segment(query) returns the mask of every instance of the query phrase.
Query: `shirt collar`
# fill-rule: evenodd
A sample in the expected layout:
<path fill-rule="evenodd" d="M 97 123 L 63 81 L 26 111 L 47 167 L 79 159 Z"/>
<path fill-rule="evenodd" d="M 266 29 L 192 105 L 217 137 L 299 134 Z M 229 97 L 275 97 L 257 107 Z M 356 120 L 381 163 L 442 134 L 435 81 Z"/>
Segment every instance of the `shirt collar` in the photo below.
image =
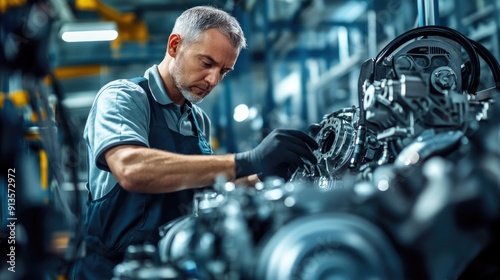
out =
<path fill-rule="evenodd" d="M 146 70 L 144 76 L 148 81 L 149 86 L 153 97 L 154 97 L 155 101 L 162 105 L 165 105 L 173 103 L 168 96 L 163 84 L 163 81 L 160 75 L 158 70 L 158 66 L 155 64 Z"/>
<path fill-rule="evenodd" d="M 173 102 L 168 96 L 163 84 L 163 81 L 160 75 L 158 70 L 158 66 L 155 64 L 146 70 L 144 76 L 148 81 L 149 86 L 153 97 L 154 97 L 155 101 L 162 105 L 174 104 Z M 191 102 L 186 99 L 184 103 L 181 107 L 181 112 L 190 112 L 191 108 L 193 107 Z"/>

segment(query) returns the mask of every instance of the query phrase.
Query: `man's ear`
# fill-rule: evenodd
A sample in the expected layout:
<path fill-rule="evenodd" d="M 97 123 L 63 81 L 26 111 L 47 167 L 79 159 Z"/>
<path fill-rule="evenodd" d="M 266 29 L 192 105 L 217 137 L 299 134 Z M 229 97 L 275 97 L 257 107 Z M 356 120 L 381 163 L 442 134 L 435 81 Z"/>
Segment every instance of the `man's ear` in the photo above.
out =
<path fill-rule="evenodd" d="M 172 57 L 176 57 L 179 51 L 181 40 L 181 38 L 179 34 L 171 34 L 169 37 L 167 45 L 167 53 Z"/>

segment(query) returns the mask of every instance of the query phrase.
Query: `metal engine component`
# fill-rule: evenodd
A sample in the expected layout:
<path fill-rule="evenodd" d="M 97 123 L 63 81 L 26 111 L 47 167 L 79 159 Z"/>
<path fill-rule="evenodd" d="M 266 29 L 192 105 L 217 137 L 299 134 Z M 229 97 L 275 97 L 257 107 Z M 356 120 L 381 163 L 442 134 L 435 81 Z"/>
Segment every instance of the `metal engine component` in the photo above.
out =
<path fill-rule="evenodd" d="M 471 123 L 477 120 L 486 120 L 492 100 L 487 98 L 479 99 L 472 93 L 463 88 L 463 83 L 467 84 L 468 77 L 461 74 L 464 62 L 460 44 L 449 39 L 430 36 L 406 42 L 392 54 L 379 58 L 380 63 L 374 60 L 368 60 L 363 64 L 359 80 L 359 107 L 344 108 L 326 116 L 315 128 L 315 139 L 319 144 L 319 148 L 314 152 L 318 160 L 318 165 L 299 168 L 292 176 L 290 181 L 304 181 L 312 183 L 315 187 L 324 189 L 351 186 L 358 179 L 370 179 L 374 170 L 380 166 L 397 162 L 414 164 L 423 162 L 434 155 L 443 155 L 456 148 L 461 137 L 465 135 Z"/>
<path fill-rule="evenodd" d="M 194 213 L 165 225 L 161 230 L 162 238 L 157 248 L 162 264 L 176 268 L 185 279 L 257 279 L 261 280 L 322 279 L 457 279 L 464 275 L 469 279 L 499 279 L 498 254 L 500 250 L 500 149 L 498 143 L 500 132 L 500 103 L 494 102 L 493 95 L 477 92 L 477 55 L 472 55 L 471 50 L 477 49 L 491 68 L 496 84 L 500 86 L 500 65 L 476 43 L 466 46 L 462 36 L 448 29 L 434 26 L 414 30 L 390 43 L 377 57 L 363 63 L 359 80 L 359 105 L 339 110 L 325 116 L 319 124 L 313 124 L 311 131 L 320 147 L 314 152 L 318 160 L 317 166 L 307 163 L 296 171 L 288 182 L 278 178 L 270 178 L 252 188 L 236 185 L 232 182 L 218 181 L 213 191 L 201 193 L 195 199 Z M 461 47 L 466 49 L 471 63 L 462 58 Z"/>
<path fill-rule="evenodd" d="M 355 149 L 355 145 L 357 130 L 359 119 L 359 109 L 355 107 L 341 109 L 331 114 L 324 116 L 323 120 L 317 125 L 317 130 L 314 136 L 319 148 L 313 152 L 318 160 L 318 164 L 314 166 L 306 166 L 297 170 L 292 176 L 290 181 L 297 182 L 307 182 L 311 183 L 316 187 L 322 190 L 326 190 L 342 188 L 352 185 L 357 174 L 367 169 L 369 165 L 381 155 L 382 151 L 382 147 L 380 142 L 376 140 L 375 134 L 368 132 L 367 139 L 365 146 L 366 151 L 363 160 L 363 164 L 354 169 L 350 168 L 350 163 Z"/>
<path fill-rule="evenodd" d="M 328 172 L 334 176 L 348 167 L 349 160 L 352 153 L 352 142 L 354 139 L 355 128 L 353 126 L 353 119 L 355 116 L 355 112 L 347 112 L 340 115 L 325 118 L 322 124 L 321 130 L 318 132 L 318 136 L 316 139 L 320 147 L 318 150 L 314 151 L 315 156 L 325 162 L 324 166 L 325 168 L 324 172 Z"/>
<path fill-rule="evenodd" d="M 150 244 L 148 245 L 138 245 L 128 246 L 124 262 L 118 265 L 114 269 L 114 276 L 111 280 L 145 280 L 149 279 L 162 280 L 172 280 L 180 278 L 179 270 L 169 265 L 160 265 L 156 260 L 156 247 Z"/>
<path fill-rule="evenodd" d="M 395 251 L 380 229 L 363 219 L 354 215 L 346 213 L 321 213 L 296 219 L 280 228 L 270 239 L 265 242 L 257 260 L 256 279 L 331 279 L 399 279 L 403 279 L 402 267 Z"/>
<path fill-rule="evenodd" d="M 184 274 L 195 279 L 320 279 L 342 275 L 343 279 L 354 279 L 370 275 L 374 279 L 401 279 L 403 275 L 396 250 L 381 230 L 370 221 L 347 212 L 337 214 L 334 210 L 351 208 L 353 203 L 362 198 L 363 194 L 357 195 L 346 189 L 320 190 L 296 183 L 286 183 L 280 179 L 269 179 L 255 189 L 251 189 L 227 183 L 225 191 L 211 200 L 217 201 L 217 207 L 199 209 L 196 217 L 188 216 L 167 224 L 163 230 L 168 230 L 158 245 L 161 262 L 172 263 L 183 270 Z M 177 254 L 180 247 L 186 247 L 182 255 Z"/>

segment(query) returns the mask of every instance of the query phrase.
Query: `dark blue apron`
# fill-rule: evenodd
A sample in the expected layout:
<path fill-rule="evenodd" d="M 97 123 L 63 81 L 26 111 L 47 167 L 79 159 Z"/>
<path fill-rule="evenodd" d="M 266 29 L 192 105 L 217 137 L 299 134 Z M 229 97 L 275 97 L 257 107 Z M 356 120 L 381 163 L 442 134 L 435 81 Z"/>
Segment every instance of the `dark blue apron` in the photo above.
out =
<path fill-rule="evenodd" d="M 191 209 L 194 190 L 187 190 L 163 194 L 150 194 L 132 193 L 125 190 L 118 183 L 105 197 L 92 201 L 90 194 L 86 220 L 86 255 L 75 264 L 72 277 L 79 280 L 88 279 L 111 279 L 113 275 L 113 268 L 123 260 L 126 249 L 129 245 L 148 243 L 156 246 L 160 238 L 158 228 L 162 225 L 174 219 L 187 214 Z M 145 78 L 140 77 L 131 79 L 143 88 L 147 94 L 151 111 L 149 141 L 150 147 L 182 154 L 211 154 L 213 150 L 201 130 L 195 117 L 191 118 L 195 125 L 197 131 L 196 136 L 185 136 L 169 129 L 160 105 L 154 99 L 149 89 L 148 82 Z M 191 116 L 195 113 L 193 108 Z"/>

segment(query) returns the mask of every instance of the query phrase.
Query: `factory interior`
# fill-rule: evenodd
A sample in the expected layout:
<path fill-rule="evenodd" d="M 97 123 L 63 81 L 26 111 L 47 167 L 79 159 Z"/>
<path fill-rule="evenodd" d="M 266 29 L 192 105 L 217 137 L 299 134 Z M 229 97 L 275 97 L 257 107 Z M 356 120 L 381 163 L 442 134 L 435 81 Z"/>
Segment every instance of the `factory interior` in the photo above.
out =
<path fill-rule="evenodd" d="M 0 0 L 0 201 L 0 279 L 110 279 L 293 280 L 500 279 L 500 105 L 497 101 L 500 85 L 500 0 L 123 0 Z M 89 113 L 99 90 L 111 81 L 143 76 L 147 69 L 165 59 L 168 39 L 177 18 L 188 9 L 198 6 L 211 6 L 227 12 L 238 20 L 248 45 L 241 50 L 232 71 L 198 105 L 210 119 L 210 142 L 214 156 L 240 153 L 254 149 L 272 132 L 279 129 L 301 130 L 315 140 L 319 147 L 311 151 L 317 159 L 317 165 L 302 158 L 303 164 L 287 166 L 287 177 L 270 176 L 249 187 L 218 175 L 211 186 L 195 191 L 189 203 L 177 205 L 182 215 L 157 226 L 155 242 L 133 242 L 104 278 L 83 277 L 73 273 L 74 266 L 88 254 L 87 223 L 89 164 L 88 148 L 83 136 Z M 71 36 L 74 31 L 96 34 Z"/>

